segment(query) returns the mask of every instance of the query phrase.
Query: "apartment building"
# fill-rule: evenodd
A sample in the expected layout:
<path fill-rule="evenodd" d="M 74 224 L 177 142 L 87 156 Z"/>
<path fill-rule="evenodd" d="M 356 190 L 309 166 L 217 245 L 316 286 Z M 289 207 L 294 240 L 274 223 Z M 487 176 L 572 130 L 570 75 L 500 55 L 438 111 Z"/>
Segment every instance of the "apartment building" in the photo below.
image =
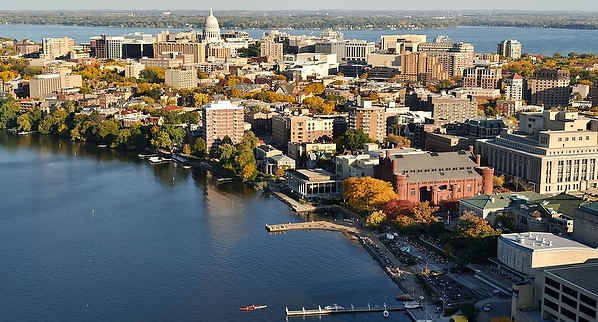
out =
<path fill-rule="evenodd" d="M 523 77 L 515 73 L 506 78 L 505 83 L 505 96 L 506 100 L 522 100 L 524 92 L 524 81 Z"/>
<path fill-rule="evenodd" d="M 463 71 L 463 87 L 480 87 L 484 89 L 495 89 L 499 88 L 499 83 L 501 79 L 502 75 L 502 65 L 495 63 L 484 62 L 482 63 L 478 63 L 471 67 L 466 67 Z"/>
<path fill-rule="evenodd" d="M 401 79 L 408 81 L 416 81 L 425 85 L 433 81 L 448 79 L 449 77 L 448 73 L 444 70 L 443 64 L 439 62 L 438 57 L 428 55 L 428 53 L 423 53 L 418 52 L 414 53 L 403 53 L 401 56 Z"/>
<path fill-rule="evenodd" d="M 283 46 L 283 45 L 284 44 L 275 42 L 273 39 L 264 39 L 260 41 L 260 55 L 261 57 L 268 56 L 272 56 L 272 58 L 276 61 L 282 60 L 284 55 Z"/>
<path fill-rule="evenodd" d="M 497 46 L 497 53 L 502 56 L 513 59 L 517 59 L 521 58 L 522 51 L 522 47 L 521 43 L 516 40 L 502 40 Z"/>
<path fill-rule="evenodd" d="M 206 142 L 206 146 L 208 150 L 213 150 L 217 149 L 223 138 L 228 135 L 234 145 L 241 142 L 244 131 L 244 107 L 232 104 L 230 101 L 219 101 L 202 106 L 202 137 Z"/>
<path fill-rule="evenodd" d="M 571 92 L 570 85 L 570 74 L 568 70 L 564 69 L 541 69 L 535 71 L 532 78 L 528 82 L 528 89 L 530 93 L 530 104 L 537 105 L 543 105 L 546 107 L 553 107 L 560 106 L 564 107 L 568 106 Z"/>
<path fill-rule="evenodd" d="M 442 42 L 438 43 L 422 43 L 418 45 L 417 50 L 419 52 L 426 52 L 430 56 L 438 57 L 439 62 L 443 65 L 444 70 L 449 73 L 449 77 L 463 74 L 463 70 L 467 67 L 473 66 L 474 58 L 474 49 L 473 45 L 466 43 L 453 43 Z"/>
<path fill-rule="evenodd" d="M 42 50 L 43 54 L 40 55 L 40 58 L 45 59 L 56 59 L 54 58 L 65 56 L 73 52 L 75 43 L 73 38 L 66 37 L 60 38 L 42 38 Z"/>
<path fill-rule="evenodd" d="M 349 61 L 363 61 L 363 62 L 367 61 L 367 55 L 375 51 L 375 42 L 369 42 L 365 40 L 347 40 L 345 43 L 345 55 L 344 60 Z"/>
<path fill-rule="evenodd" d="M 197 87 L 197 71 L 193 68 L 186 69 L 169 69 L 165 71 L 165 83 L 170 86 L 176 89 L 189 89 Z"/>
<path fill-rule="evenodd" d="M 308 115 L 286 115 L 275 115 L 272 119 L 272 139 L 285 149 L 287 148 L 287 143 L 306 142 L 312 142 L 323 139 L 333 139 L 334 118 L 321 118 Z"/>

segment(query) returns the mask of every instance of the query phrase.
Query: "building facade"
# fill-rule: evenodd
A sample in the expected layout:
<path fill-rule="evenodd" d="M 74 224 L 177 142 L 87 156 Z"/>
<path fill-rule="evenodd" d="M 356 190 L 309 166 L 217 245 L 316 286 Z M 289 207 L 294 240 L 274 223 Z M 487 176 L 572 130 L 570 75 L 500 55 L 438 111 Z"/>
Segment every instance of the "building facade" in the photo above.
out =
<path fill-rule="evenodd" d="M 555 69 L 549 70 L 547 69 L 535 70 L 532 78 L 528 82 L 528 89 L 530 93 L 530 104 L 535 105 L 542 105 L 546 107 L 557 107 L 555 106 L 567 107 L 569 103 L 571 91 L 570 86 L 570 74 L 568 70 L 564 69 Z"/>
<path fill-rule="evenodd" d="M 513 59 L 517 59 L 521 58 L 522 50 L 522 48 L 521 43 L 516 40 L 503 40 L 498 44 L 497 49 L 497 53 L 502 56 Z"/>
<path fill-rule="evenodd" d="M 42 50 L 43 54 L 39 56 L 44 59 L 54 59 L 58 57 L 66 56 L 72 52 L 73 52 L 75 43 L 73 38 L 66 37 L 60 38 L 42 38 Z"/>
<path fill-rule="evenodd" d="M 197 71 L 193 68 L 186 69 L 169 69 L 165 71 L 165 84 L 169 85 L 176 89 L 189 89 L 197 87 Z"/>
<path fill-rule="evenodd" d="M 217 149 L 223 138 L 227 135 L 235 145 L 241 142 L 244 131 L 244 108 L 238 105 L 234 105 L 229 101 L 218 101 L 218 102 L 208 104 L 202 107 L 202 122 L 203 124 L 202 137 L 206 142 L 206 146 L 208 151 Z"/>

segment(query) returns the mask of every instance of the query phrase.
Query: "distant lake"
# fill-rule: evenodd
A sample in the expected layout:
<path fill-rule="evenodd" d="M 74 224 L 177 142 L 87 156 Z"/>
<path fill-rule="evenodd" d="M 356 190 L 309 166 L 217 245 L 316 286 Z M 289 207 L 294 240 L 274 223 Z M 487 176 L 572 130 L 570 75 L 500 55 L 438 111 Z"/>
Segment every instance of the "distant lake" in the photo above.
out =
<path fill-rule="evenodd" d="M 553 29 L 547 28 L 487 27 L 458 27 L 445 29 L 395 30 L 342 30 L 346 39 L 361 39 L 380 43 L 380 35 L 407 34 L 426 34 L 428 41 L 432 41 L 436 36 L 443 35 L 450 37 L 453 42 L 467 42 L 473 44 L 476 52 L 485 53 L 496 52 L 498 42 L 507 39 L 515 39 L 522 43 L 523 52 L 527 53 L 552 55 L 556 52 L 566 55 L 571 52 L 582 53 L 593 53 L 598 54 L 598 30 Z M 89 42 L 90 37 L 104 34 L 114 36 L 136 32 L 141 32 L 154 35 L 165 29 L 157 28 L 121 28 L 99 27 L 85 27 L 50 25 L 0 25 L 0 36 L 17 39 L 31 39 L 38 42 L 43 38 L 54 37 L 72 37 L 76 43 L 84 43 Z M 322 30 L 280 30 L 293 35 L 319 35 Z M 254 38 L 261 38 L 265 30 L 251 29 L 246 31 Z M 172 32 L 180 31 L 183 29 L 167 29 Z"/>

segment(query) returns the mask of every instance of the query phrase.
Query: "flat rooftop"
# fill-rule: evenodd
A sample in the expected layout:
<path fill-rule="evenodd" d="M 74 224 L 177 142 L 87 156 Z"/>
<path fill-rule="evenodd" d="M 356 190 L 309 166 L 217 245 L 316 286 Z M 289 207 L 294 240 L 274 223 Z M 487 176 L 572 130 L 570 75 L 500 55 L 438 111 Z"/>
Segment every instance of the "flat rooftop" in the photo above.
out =
<path fill-rule="evenodd" d="M 596 279 L 595 275 L 598 268 L 598 263 L 593 263 L 591 264 L 584 264 L 568 267 L 552 269 L 547 270 L 547 273 L 553 274 L 562 278 L 567 281 L 580 287 L 592 293 L 598 298 L 598 279 Z"/>
<path fill-rule="evenodd" d="M 592 251 L 598 252 L 596 249 L 585 245 L 572 239 L 556 235 L 551 233 L 539 232 L 528 232 L 524 233 L 513 233 L 500 235 L 500 239 L 518 247 L 523 247 L 535 251 L 543 251 L 569 249 L 574 249 Z"/>

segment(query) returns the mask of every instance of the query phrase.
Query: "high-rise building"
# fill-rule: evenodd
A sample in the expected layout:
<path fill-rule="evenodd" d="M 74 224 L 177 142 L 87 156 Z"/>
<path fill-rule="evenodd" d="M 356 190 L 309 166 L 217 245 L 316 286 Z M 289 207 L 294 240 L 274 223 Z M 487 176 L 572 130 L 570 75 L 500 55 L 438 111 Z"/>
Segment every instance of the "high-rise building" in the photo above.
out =
<path fill-rule="evenodd" d="M 193 63 L 204 63 L 206 55 L 205 52 L 205 44 L 197 42 L 190 42 L 187 40 L 176 40 L 178 41 L 155 42 L 153 45 L 154 57 L 152 58 L 157 58 L 161 57 L 162 53 L 170 53 L 175 52 L 192 55 L 193 59 Z"/>
<path fill-rule="evenodd" d="M 349 107 L 349 121 L 348 128 L 354 130 L 362 130 L 369 135 L 370 138 L 376 142 L 382 142 L 386 136 L 386 129 L 387 121 L 386 108 L 383 106 L 377 106 L 372 104 L 372 101 L 363 100 L 358 106 L 353 106 Z"/>
<path fill-rule="evenodd" d="M 165 84 L 169 85 L 176 89 L 189 89 L 197 87 L 197 71 L 193 68 L 186 69 L 169 69 L 165 71 Z"/>
<path fill-rule="evenodd" d="M 515 73 L 505 79 L 505 95 L 506 100 L 522 100 L 523 98 L 524 78 Z"/>
<path fill-rule="evenodd" d="M 503 40 L 498 44 L 497 49 L 498 54 L 508 58 L 517 59 L 521 58 L 522 51 L 522 47 L 521 43 L 516 40 Z"/>
<path fill-rule="evenodd" d="M 557 106 L 561 106 L 565 107 L 569 105 L 570 93 L 570 74 L 568 70 L 564 69 L 541 69 L 535 71 L 532 78 L 528 82 L 528 89 L 530 93 L 530 104 L 535 105 L 543 105 L 548 108 Z"/>
<path fill-rule="evenodd" d="M 62 38 L 42 38 L 42 49 L 43 53 L 40 58 L 47 59 L 56 59 L 54 58 L 65 56 L 72 52 L 73 52 L 75 43 L 73 38 L 64 37 Z"/>
<path fill-rule="evenodd" d="M 463 87 L 480 87 L 484 89 L 494 89 L 499 88 L 499 82 L 502 76 L 502 66 L 499 64 L 485 63 L 481 63 L 471 67 L 466 67 L 463 71 Z"/>
<path fill-rule="evenodd" d="M 262 39 L 260 42 L 260 55 L 261 57 L 268 56 L 272 56 L 272 57 L 275 61 L 282 60 L 283 56 L 284 56 L 283 49 L 283 45 L 284 44 L 275 42 L 274 40 L 270 38 L 265 38 L 267 39 Z"/>
<path fill-rule="evenodd" d="M 228 135 L 234 145 L 241 142 L 244 131 L 244 108 L 238 105 L 234 105 L 229 101 L 218 101 L 218 102 L 208 104 L 202 107 L 202 138 L 205 140 L 208 151 L 217 149 L 223 138 Z"/>
<path fill-rule="evenodd" d="M 443 69 L 443 65 L 438 61 L 438 57 L 428 55 L 428 53 L 403 53 L 401 56 L 401 71 L 402 79 L 409 81 L 418 81 L 425 85 L 429 82 L 439 80 L 448 79 L 448 73 Z"/>
<path fill-rule="evenodd" d="M 467 67 L 473 66 L 474 58 L 474 48 L 472 44 L 459 42 L 461 43 L 422 43 L 418 45 L 417 50 L 419 52 L 424 52 L 428 53 L 428 56 L 433 56 L 438 57 L 438 61 L 442 64 L 445 71 L 447 71 L 450 77 L 463 74 L 463 70 Z"/>
<path fill-rule="evenodd" d="M 346 54 L 345 45 L 345 40 L 329 39 L 325 41 L 320 41 L 315 43 L 315 53 L 333 54 L 337 54 L 337 63 L 340 63 L 344 59 Z"/>

